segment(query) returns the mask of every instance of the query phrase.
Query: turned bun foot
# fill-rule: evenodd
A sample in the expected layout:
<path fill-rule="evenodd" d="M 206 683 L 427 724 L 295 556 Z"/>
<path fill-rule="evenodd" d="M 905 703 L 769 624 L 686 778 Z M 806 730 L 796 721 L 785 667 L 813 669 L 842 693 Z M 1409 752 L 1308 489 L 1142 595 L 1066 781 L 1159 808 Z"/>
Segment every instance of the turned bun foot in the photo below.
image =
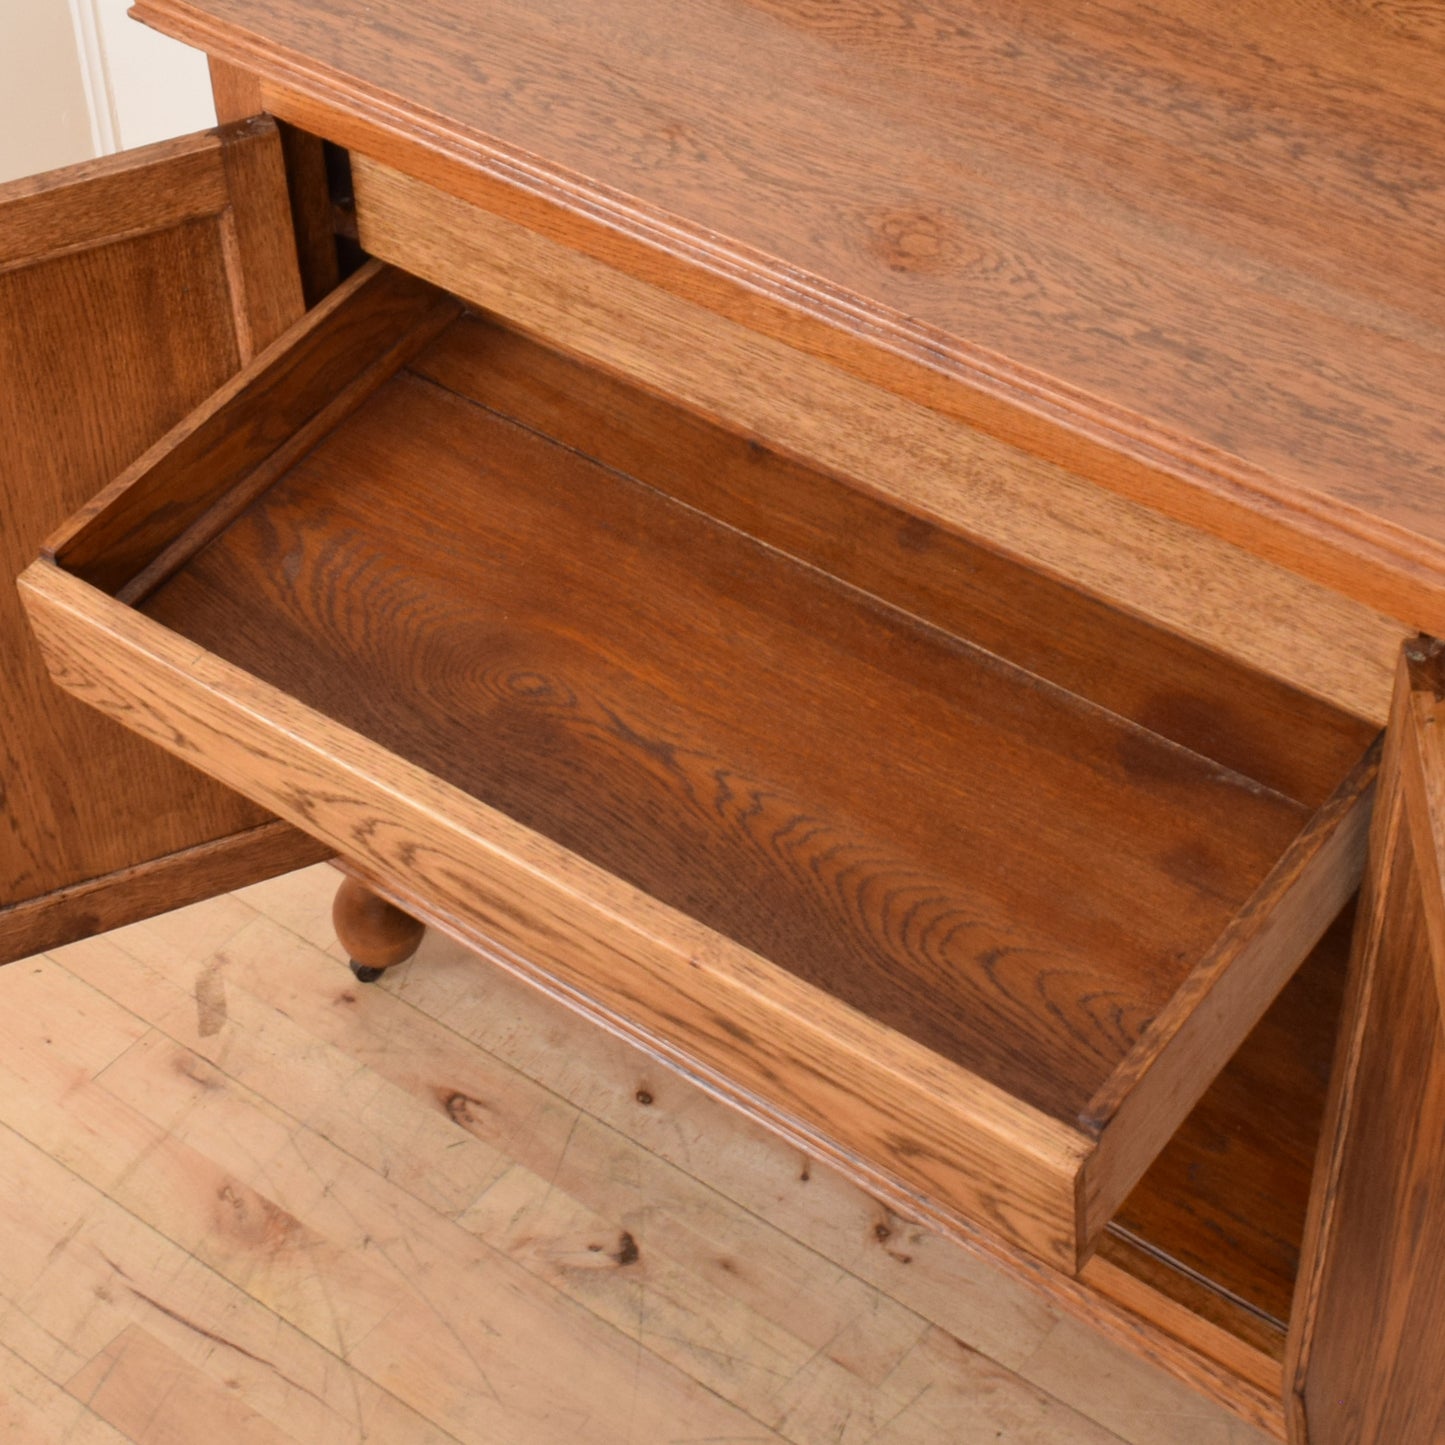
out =
<path fill-rule="evenodd" d="M 377 895 L 353 878 L 347 877 L 340 884 L 333 905 L 333 923 L 337 937 L 350 956 L 350 968 L 359 982 L 375 982 L 388 969 L 411 957 L 424 937 L 425 925 Z"/>

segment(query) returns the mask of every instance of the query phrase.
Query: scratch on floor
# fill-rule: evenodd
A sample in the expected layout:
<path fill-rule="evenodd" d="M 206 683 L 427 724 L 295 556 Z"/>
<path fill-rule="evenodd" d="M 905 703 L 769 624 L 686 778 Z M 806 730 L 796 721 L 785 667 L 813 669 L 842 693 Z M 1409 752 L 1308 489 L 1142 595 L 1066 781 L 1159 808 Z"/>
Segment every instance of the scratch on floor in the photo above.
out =
<path fill-rule="evenodd" d="M 246 1357 L 268 1368 L 276 1369 L 273 1363 L 229 1339 L 210 1330 L 132 1285 L 127 1285 L 130 1293 L 162 1314 L 204 1338 Z"/>

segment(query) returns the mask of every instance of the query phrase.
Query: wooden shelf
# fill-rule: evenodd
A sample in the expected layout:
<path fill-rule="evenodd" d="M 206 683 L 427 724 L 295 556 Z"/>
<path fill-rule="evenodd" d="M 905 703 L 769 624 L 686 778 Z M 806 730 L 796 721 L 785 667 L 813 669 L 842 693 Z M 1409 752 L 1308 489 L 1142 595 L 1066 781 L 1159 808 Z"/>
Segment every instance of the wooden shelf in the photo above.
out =
<path fill-rule="evenodd" d="M 511 949 L 521 968 L 727 1089 L 773 1123 L 919 1199 L 1071 1269 L 1356 886 L 1368 762 L 1348 774 L 1358 730 L 1319 706 L 1320 730 L 1290 750 L 1317 763 L 1288 793 L 1273 762 L 1248 776 L 1237 740 L 1227 764 L 1205 755 L 1198 719 L 1160 730 L 1040 674 L 1053 612 L 1011 619 L 1030 667 L 979 646 L 915 595 L 900 607 L 857 585 L 860 561 L 827 570 L 663 489 L 667 466 L 621 469 L 500 410 L 488 384 L 499 348 L 515 364 L 526 351 L 386 270 L 369 273 L 91 510 L 28 587 L 61 680 L 359 859 L 411 883 L 429 911 Z M 738 471 L 739 439 L 713 432 L 710 457 L 688 418 L 640 437 L 657 452 L 692 446 L 686 472 Z M 917 556 L 958 556 L 956 539 L 895 511 L 882 534 Z M 786 514 L 786 465 L 751 447 L 751 493 Z M 1120 620 L 1114 648 L 1128 654 L 1140 626 Z M 85 586 L 100 580 L 143 615 Z M 351 375 L 317 382 L 343 355 Z"/>

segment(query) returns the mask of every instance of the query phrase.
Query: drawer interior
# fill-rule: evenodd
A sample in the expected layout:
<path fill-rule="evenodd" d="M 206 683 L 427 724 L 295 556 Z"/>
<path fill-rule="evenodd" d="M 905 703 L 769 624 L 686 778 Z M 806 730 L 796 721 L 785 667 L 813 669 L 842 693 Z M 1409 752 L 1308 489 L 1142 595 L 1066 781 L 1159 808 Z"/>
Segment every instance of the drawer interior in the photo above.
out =
<path fill-rule="evenodd" d="M 868 597 L 434 382 L 422 358 L 318 446 L 142 605 L 149 616 L 858 1009 L 1062 1120 L 1077 1119 L 1309 817 L 1307 808 Z"/>
<path fill-rule="evenodd" d="M 544 349 L 438 297 L 369 271 L 312 326 L 308 344 L 264 365 L 103 497 L 53 547 L 56 565 L 225 667 L 204 685 L 243 675 L 405 766 L 374 781 L 379 795 L 424 775 L 625 888 L 608 899 L 644 896 L 722 943 L 679 950 L 687 967 L 729 969 L 729 987 L 786 990 L 846 1065 L 860 1018 L 898 1044 L 929 1100 L 959 1099 L 964 1131 L 987 1101 L 1008 1100 L 1026 1141 L 987 1189 L 934 1201 L 1072 1269 L 1356 886 L 1373 729 L 1276 683 L 1225 663 L 1006 559 Z M 949 1193 L 923 1165 L 925 1121 L 854 1128 L 788 1061 L 789 1039 L 713 1015 L 706 1039 L 673 1003 L 651 1001 L 643 1032 L 674 1059 L 722 1077 L 738 1055 L 738 1093 L 921 1196 Z M 140 718 L 134 699 L 110 709 L 272 807 L 288 808 L 275 769 L 186 735 L 181 715 Z M 617 1019 L 632 985 L 591 973 L 584 951 L 560 942 L 569 993 Z M 85 625 L 54 610 L 42 630 L 62 679 L 86 695 Z M 1054 1153 L 1039 1167 L 1047 1228 L 1019 1226 L 998 1194 L 1028 1189 L 1017 1159 Z M 350 856 L 372 845 L 334 823 L 292 787 L 290 815 Z M 1116 1241 L 1169 1232 L 1134 1195 L 1114 1227 Z M 452 877 L 451 916 L 468 909 L 468 879 Z"/>

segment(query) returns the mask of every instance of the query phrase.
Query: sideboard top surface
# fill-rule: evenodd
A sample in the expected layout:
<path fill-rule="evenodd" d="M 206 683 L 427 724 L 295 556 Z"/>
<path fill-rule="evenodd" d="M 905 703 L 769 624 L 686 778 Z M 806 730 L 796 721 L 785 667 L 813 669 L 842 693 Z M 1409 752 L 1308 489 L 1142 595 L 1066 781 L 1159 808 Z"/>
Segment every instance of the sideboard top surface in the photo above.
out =
<path fill-rule="evenodd" d="M 810 324 L 831 332 L 836 361 L 856 369 L 865 342 L 882 381 L 947 409 L 949 387 L 989 394 L 1000 410 L 970 417 L 1055 454 L 1097 480 L 1150 496 L 1176 515 L 1271 554 L 1416 625 L 1445 625 L 1445 147 L 1445 23 L 1434 8 L 1324 0 L 1308 5 L 1267 0 L 1010 4 L 1003 0 L 526 0 L 438 0 L 424 7 L 372 0 L 139 0 L 137 16 L 288 87 L 479 168 L 589 227 L 685 261 L 706 288 L 727 276 L 755 313 L 791 309 L 799 343 L 819 349 Z"/>

